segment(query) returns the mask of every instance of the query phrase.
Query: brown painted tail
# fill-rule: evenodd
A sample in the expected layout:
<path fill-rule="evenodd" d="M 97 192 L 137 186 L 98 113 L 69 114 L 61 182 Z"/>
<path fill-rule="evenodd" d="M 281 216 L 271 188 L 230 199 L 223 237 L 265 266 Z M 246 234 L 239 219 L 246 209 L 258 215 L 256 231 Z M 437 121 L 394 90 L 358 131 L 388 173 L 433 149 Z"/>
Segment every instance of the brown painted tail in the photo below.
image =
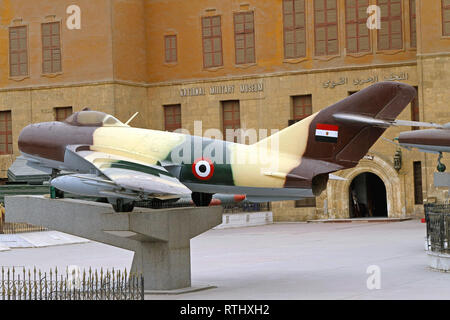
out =
<path fill-rule="evenodd" d="M 309 129 L 309 138 L 304 156 L 308 158 L 321 160 L 334 163 L 345 168 L 354 167 L 370 148 L 384 132 L 391 122 L 397 117 L 416 95 L 416 90 L 412 87 L 403 83 L 389 82 L 380 82 L 360 91 L 333 105 L 320 111 L 310 124 Z"/>
<path fill-rule="evenodd" d="M 415 96 L 416 92 L 414 88 L 405 84 L 393 82 L 380 82 L 358 92 L 335 104 L 320 111 L 309 118 L 309 124 L 306 147 L 300 164 L 290 172 L 291 175 L 286 178 L 285 187 L 311 187 L 315 195 L 319 195 L 326 187 L 329 173 L 344 169 L 355 167 L 371 147 Z M 302 181 L 289 177 L 302 176 L 309 179 Z"/>

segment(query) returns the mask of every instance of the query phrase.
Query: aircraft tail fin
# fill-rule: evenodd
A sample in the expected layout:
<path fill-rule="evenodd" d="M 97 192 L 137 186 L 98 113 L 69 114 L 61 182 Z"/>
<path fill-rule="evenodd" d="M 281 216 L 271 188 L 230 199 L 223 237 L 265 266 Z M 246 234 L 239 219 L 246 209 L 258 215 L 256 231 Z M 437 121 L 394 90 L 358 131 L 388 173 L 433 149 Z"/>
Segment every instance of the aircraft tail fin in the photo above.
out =
<path fill-rule="evenodd" d="M 315 195 L 319 195 L 326 186 L 329 173 L 356 166 L 372 146 L 416 95 L 416 90 L 412 87 L 403 83 L 389 82 L 380 82 L 364 89 L 314 114 L 266 139 L 270 141 L 271 149 L 277 142 L 280 152 L 289 154 L 299 159 L 299 164 L 286 175 L 285 187 L 311 187 Z M 304 181 L 300 179 L 296 177 L 304 177 Z M 268 142 L 262 140 L 258 143 Z"/>
<path fill-rule="evenodd" d="M 309 127 L 308 140 L 305 151 L 304 157 L 317 159 L 335 163 L 346 168 L 355 166 L 390 125 L 392 125 L 396 118 L 416 95 L 416 90 L 411 86 L 402 83 L 390 82 L 380 82 L 362 90 L 331 106 L 319 112 L 310 123 Z"/>
<path fill-rule="evenodd" d="M 392 82 L 380 82 L 364 89 L 296 123 L 257 143 L 261 145 L 266 144 L 272 149 L 276 148 L 279 152 L 305 158 L 320 160 L 335 163 L 337 167 L 349 168 L 355 166 L 388 127 L 394 123 L 395 119 L 416 95 L 416 90 L 411 86 L 402 83 Z"/>

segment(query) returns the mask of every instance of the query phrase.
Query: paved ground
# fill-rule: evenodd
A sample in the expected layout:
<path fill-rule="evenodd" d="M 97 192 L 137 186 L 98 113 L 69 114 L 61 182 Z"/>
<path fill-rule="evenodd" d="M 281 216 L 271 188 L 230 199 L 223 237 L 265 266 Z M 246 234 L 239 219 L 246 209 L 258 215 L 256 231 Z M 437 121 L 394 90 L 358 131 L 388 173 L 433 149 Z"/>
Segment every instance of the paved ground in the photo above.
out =
<path fill-rule="evenodd" d="M 0 251 L 4 251 L 13 248 L 21 248 L 44 247 L 59 245 L 63 245 L 80 243 L 84 243 L 89 241 L 89 240 L 71 235 L 56 231 L 41 231 L 39 232 L 33 232 L 13 234 L 0 234 Z"/>
<path fill-rule="evenodd" d="M 450 299 L 450 273 L 442 273 L 428 269 L 427 256 L 424 247 L 425 225 L 418 220 L 390 223 L 355 223 L 325 224 L 287 223 L 245 228 L 210 230 L 192 240 L 192 277 L 194 285 L 210 284 L 218 288 L 187 294 L 171 296 L 148 296 L 149 299 Z M 88 243 L 41 248 L 17 249 L 0 252 L 0 265 L 36 266 L 42 269 L 59 266 L 73 265 L 124 269 L 131 266 L 132 252 L 93 242 Z M 367 285 L 367 268 L 372 265 L 379 266 L 381 274 L 381 289 L 368 290 Z"/>

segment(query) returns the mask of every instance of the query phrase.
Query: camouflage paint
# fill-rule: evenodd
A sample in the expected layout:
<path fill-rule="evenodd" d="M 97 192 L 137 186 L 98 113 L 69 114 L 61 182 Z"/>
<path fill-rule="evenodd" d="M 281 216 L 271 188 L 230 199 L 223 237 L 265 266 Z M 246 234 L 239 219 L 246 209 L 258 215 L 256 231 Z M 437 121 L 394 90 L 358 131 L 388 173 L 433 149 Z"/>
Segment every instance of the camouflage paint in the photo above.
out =
<path fill-rule="evenodd" d="M 134 128 L 119 123 L 113 126 L 90 127 L 54 122 L 31 125 L 23 130 L 19 139 L 20 150 L 25 153 L 64 162 L 64 151 L 67 145 L 79 144 L 87 145 L 92 152 L 86 156 L 87 160 L 101 168 L 124 168 L 149 173 L 163 174 L 156 166 L 169 164 L 182 166 L 178 178 L 183 183 L 263 188 L 311 188 L 320 192 L 328 180 L 328 173 L 342 169 L 354 167 L 378 138 L 387 129 L 356 122 L 343 124 L 332 117 L 336 113 L 359 114 L 387 121 L 394 120 L 415 96 L 415 88 L 404 84 L 389 82 L 382 82 L 373 85 L 253 145 L 245 145 L 176 133 Z M 199 179 L 193 172 L 192 164 L 203 157 L 211 158 L 215 172 L 209 180 Z M 316 140 L 316 130 L 318 123 L 338 128 L 338 137 L 335 142 L 323 142 Z"/>

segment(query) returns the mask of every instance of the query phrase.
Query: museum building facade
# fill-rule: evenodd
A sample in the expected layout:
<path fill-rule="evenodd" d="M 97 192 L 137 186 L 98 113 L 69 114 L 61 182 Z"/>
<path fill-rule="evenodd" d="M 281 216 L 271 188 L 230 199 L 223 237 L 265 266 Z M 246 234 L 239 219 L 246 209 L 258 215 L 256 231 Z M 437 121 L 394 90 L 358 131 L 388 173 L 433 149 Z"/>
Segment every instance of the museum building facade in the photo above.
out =
<path fill-rule="evenodd" d="M 132 124 L 137 127 L 171 131 L 182 128 L 194 134 L 196 121 L 201 121 L 201 132 L 216 128 L 223 133 L 227 129 L 279 130 L 374 83 L 382 81 L 400 81 L 416 87 L 418 95 L 398 119 L 443 123 L 450 122 L 449 100 L 450 64 L 450 0 L 327 0 L 216 1 L 196 0 L 185 1 L 165 0 L 41 0 L 0 0 L 0 178 L 6 179 L 8 168 L 18 155 L 17 140 L 21 129 L 30 123 L 65 119 L 71 113 L 86 107 L 110 113 L 124 121 L 136 112 L 141 112 Z M 401 217 L 422 216 L 424 202 L 446 201 L 448 191 L 432 186 L 438 155 L 404 150 L 380 138 L 357 167 L 336 173 L 344 180 L 330 180 L 325 191 L 319 197 L 295 201 L 272 202 L 274 221 L 301 221 L 310 219 L 376 216 Z M 409 127 L 392 127 L 382 137 L 391 141 L 402 131 L 416 129 Z"/>

